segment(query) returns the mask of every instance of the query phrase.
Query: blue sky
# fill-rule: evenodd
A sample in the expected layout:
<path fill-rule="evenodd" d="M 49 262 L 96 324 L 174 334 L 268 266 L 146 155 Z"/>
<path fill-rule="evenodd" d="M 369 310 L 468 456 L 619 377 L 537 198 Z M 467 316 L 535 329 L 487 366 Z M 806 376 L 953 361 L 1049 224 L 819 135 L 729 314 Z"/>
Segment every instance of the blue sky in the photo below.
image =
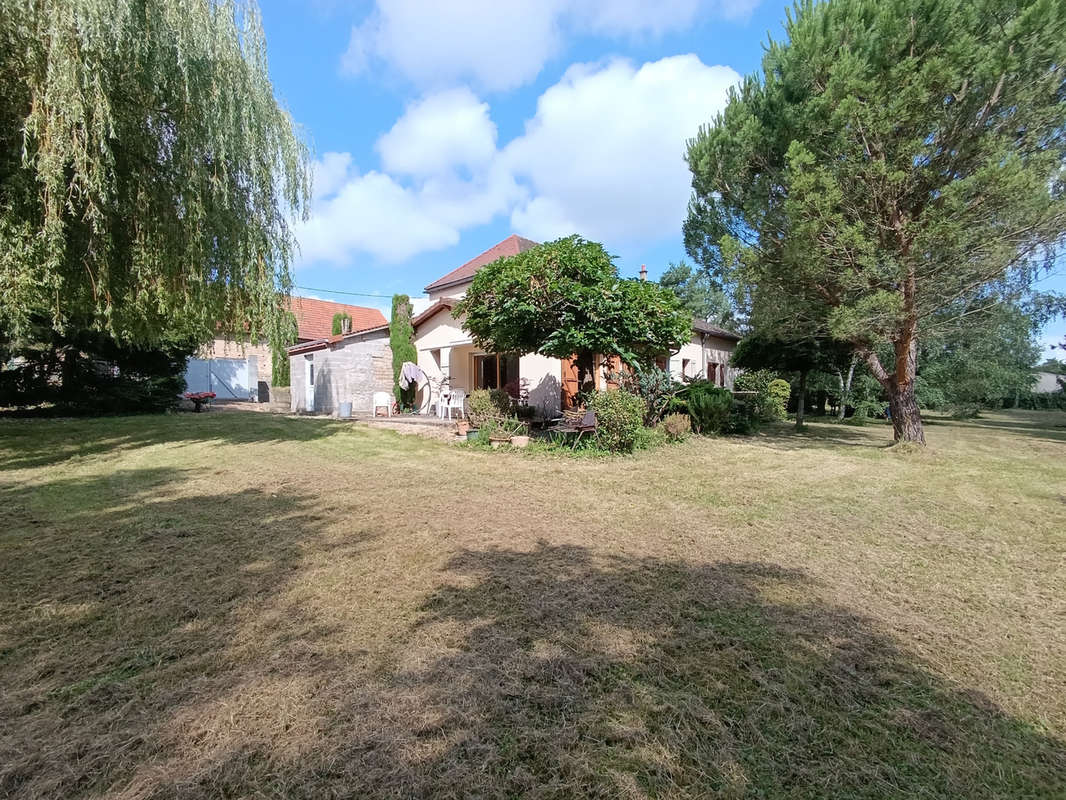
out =
<path fill-rule="evenodd" d="M 574 232 L 605 243 L 624 274 L 636 274 L 643 262 L 653 277 L 684 255 L 680 231 L 689 190 L 683 156 L 685 140 L 722 107 L 729 85 L 758 68 L 767 36 L 781 37 L 785 3 L 755 0 L 450 0 L 446 3 L 427 0 L 260 0 L 274 87 L 314 147 L 317 177 L 312 221 L 297 230 L 303 254 L 294 271 L 300 293 L 385 308 L 393 292 L 420 293 L 424 285 L 514 232 L 541 241 Z M 1049 342 L 1066 338 L 1066 322 L 1058 320 L 1045 333 Z M 1040 287 L 1066 289 L 1066 279 L 1055 275 Z M 381 295 L 382 299 L 331 294 L 326 289 Z"/>

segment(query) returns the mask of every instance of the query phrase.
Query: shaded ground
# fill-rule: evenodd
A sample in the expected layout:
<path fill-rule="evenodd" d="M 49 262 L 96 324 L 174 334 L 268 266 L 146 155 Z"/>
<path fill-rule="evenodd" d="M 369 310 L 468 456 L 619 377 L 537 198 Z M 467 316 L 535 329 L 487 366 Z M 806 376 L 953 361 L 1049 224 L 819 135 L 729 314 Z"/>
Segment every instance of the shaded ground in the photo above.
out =
<path fill-rule="evenodd" d="M 928 453 L 887 450 L 888 428 L 814 424 L 805 435 L 782 428 L 748 439 L 712 439 L 604 461 L 472 451 L 345 423 L 238 413 L 0 424 L 0 735 L 0 797 L 214 797 L 1066 797 L 1066 445 L 1057 439 L 1066 415 L 1036 412 L 930 425 Z"/>

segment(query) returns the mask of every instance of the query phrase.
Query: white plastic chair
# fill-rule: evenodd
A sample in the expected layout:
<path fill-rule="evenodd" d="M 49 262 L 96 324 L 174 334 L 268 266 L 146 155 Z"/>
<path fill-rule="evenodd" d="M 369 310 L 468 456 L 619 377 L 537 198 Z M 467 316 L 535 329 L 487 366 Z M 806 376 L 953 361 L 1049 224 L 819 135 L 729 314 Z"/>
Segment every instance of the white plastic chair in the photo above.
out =
<path fill-rule="evenodd" d="M 445 408 L 447 414 L 447 418 L 452 419 L 452 410 L 457 410 L 460 417 L 465 417 L 465 389 L 452 389 Z"/>
<path fill-rule="evenodd" d="M 391 417 L 392 405 L 392 398 L 390 394 L 386 392 L 379 391 L 372 394 L 372 404 L 370 412 L 372 417 L 376 415 L 376 409 L 381 406 L 385 406 L 387 410 L 387 416 Z"/>

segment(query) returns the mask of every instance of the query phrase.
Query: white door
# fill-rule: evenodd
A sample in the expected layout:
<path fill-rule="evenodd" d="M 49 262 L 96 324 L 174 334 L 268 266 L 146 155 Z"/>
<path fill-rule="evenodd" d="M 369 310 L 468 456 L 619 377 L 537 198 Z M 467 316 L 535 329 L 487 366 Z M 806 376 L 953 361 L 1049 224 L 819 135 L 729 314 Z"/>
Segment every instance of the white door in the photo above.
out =
<path fill-rule="evenodd" d="M 313 354 L 307 354 L 305 358 L 306 388 L 305 387 L 306 407 L 306 411 L 311 412 L 315 409 L 314 367 Z"/>

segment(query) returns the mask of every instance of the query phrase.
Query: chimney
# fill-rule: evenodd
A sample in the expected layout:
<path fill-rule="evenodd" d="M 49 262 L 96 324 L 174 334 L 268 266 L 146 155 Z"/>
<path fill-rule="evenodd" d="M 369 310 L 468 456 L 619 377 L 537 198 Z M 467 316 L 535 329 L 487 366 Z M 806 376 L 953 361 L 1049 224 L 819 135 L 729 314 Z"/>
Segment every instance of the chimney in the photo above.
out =
<path fill-rule="evenodd" d="M 642 263 L 640 271 L 640 281 L 647 281 L 647 271 L 646 266 Z"/>
<path fill-rule="evenodd" d="M 351 331 L 351 319 L 347 317 L 344 317 L 341 322 L 342 334 L 349 334 Z"/>

